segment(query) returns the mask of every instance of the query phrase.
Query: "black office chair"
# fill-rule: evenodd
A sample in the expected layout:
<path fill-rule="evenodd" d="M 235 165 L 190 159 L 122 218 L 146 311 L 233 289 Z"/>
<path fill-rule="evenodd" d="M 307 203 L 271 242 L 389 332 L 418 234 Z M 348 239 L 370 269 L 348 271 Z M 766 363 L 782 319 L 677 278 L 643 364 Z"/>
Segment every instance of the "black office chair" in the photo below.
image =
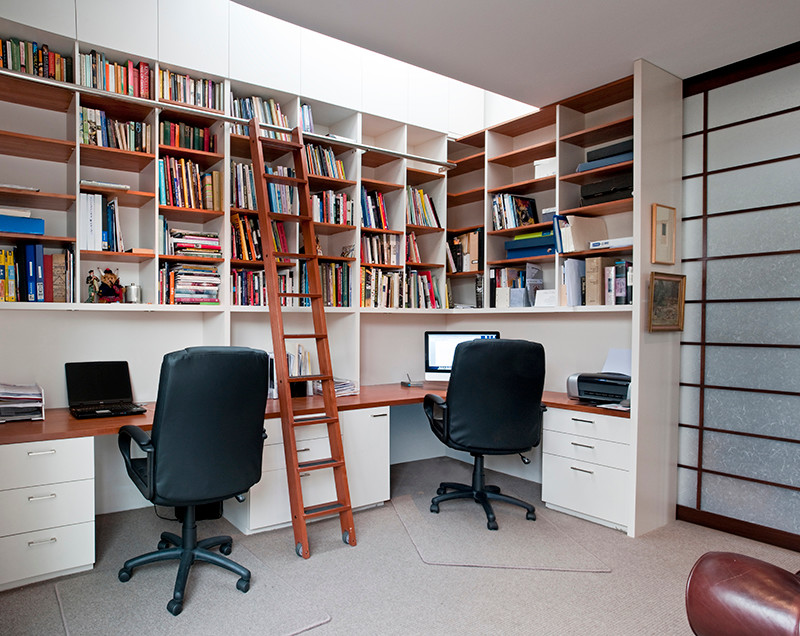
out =
<path fill-rule="evenodd" d="M 224 556 L 232 552 L 231 536 L 219 536 L 197 541 L 196 506 L 216 502 L 236 496 L 240 499 L 261 477 L 268 376 L 268 355 L 263 351 L 238 347 L 192 347 L 165 355 L 162 364 L 152 431 L 149 435 L 136 426 L 126 425 L 119 430 L 118 442 L 129 476 L 145 497 L 156 505 L 185 507 L 181 537 L 169 532 L 161 533 L 158 550 L 127 560 L 118 574 L 119 581 L 128 582 L 134 568 L 150 563 L 172 559 L 180 560 L 173 596 L 166 608 L 175 616 L 182 611 L 185 590 L 190 568 L 195 561 L 204 561 L 227 569 L 239 575 L 236 587 L 243 592 L 249 591 L 251 574 L 249 570 L 222 555 L 209 551 L 216 546 Z M 146 454 L 145 458 L 131 458 L 131 440 Z"/>
<path fill-rule="evenodd" d="M 526 508 L 526 519 L 536 520 L 534 505 L 501 493 L 498 487 L 485 484 L 484 455 L 520 454 L 525 463 L 531 461 L 521 455 L 540 443 L 544 408 L 541 402 L 545 372 L 545 358 L 543 345 L 522 340 L 482 339 L 461 343 L 456 347 L 446 400 L 435 394 L 425 395 L 423 406 L 433 432 L 442 442 L 453 449 L 469 452 L 474 458 L 472 485 L 442 482 L 431 502 L 430 511 L 438 514 L 440 502 L 460 498 L 471 498 L 482 505 L 487 517 L 487 526 L 491 531 L 499 528 L 490 500 L 502 501 Z"/>

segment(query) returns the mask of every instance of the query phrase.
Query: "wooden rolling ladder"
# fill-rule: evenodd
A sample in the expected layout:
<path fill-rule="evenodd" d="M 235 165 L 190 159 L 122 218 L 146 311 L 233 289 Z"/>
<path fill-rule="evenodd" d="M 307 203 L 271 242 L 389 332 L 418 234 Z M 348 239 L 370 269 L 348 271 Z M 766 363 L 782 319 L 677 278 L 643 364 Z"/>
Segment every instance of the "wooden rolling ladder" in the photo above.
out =
<path fill-rule="evenodd" d="M 338 514 L 344 543 L 355 546 L 356 540 L 335 391 L 323 301 L 316 240 L 302 133 L 298 127 L 293 130 L 289 141 L 261 136 L 258 124 L 254 119 L 249 121 L 250 148 L 253 168 L 273 346 L 277 386 L 281 417 L 291 511 L 296 553 L 307 559 L 310 555 L 307 528 L 308 519 Z M 326 423 L 331 453 L 330 457 L 306 462 L 299 461 L 296 444 L 296 427 Z M 301 473 L 332 468 L 335 482 L 336 500 L 308 507 L 304 506 Z M 315 340 L 320 375 L 289 376 L 285 340 Z M 309 415 L 296 413 L 292 403 L 291 384 L 318 380 L 321 384 L 325 412 Z M 309 299 L 314 333 L 285 333 L 281 299 Z M 269 208 L 268 183 L 296 186 L 299 197 L 299 215 L 276 213 Z M 280 291 L 277 265 L 281 263 L 305 261 L 307 270 L 308 290 L 298 293 Z M 272 239 L 271 221 L 298 223 L 304 248 L 298 253 L 278 252 Z M 267 173 L 265 158 L 271 161 L 290 153 L 293 158 L 295 177 Z"/>

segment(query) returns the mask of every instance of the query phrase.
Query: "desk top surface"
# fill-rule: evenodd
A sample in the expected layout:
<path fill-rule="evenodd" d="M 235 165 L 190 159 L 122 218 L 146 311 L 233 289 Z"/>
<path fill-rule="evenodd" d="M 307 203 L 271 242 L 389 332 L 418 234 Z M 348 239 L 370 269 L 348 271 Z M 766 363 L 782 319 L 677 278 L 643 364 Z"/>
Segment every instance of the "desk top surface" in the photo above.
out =
<path fill-rule="evenodd" d="M 135 424 L 147 430 L 152 427 L 154 404 L 149 402 L 146 414 L 132 416 L 82 419 L 72 417 L 67 408 L 45 409 L 45 419 L 40 421 L 19 421 L 0 423 L 0 445 L 5 444 L 116 434 L 122 425 Z M 445 397 L 447 389 L 447 382 L 427 382 L 421 387 L 403 387 L 399 383 L 362 386 L 358 395 L 340 397 L 336 400 L 339 410 L 351 410 L 384 406 L 394 406 L 421 403 L 426 394 L 435 393 Z M 580 403 L 567 397 L 565 393 L 545 391 L 542 400 L 545 405 L 553 407 L 627 418 L 628 412 L 612 411 Z M 320 395 L 306 398 L 293 398 L 295 414 L 318 412 L 324 407 Z M 278 401 L 269 399 L 265 418 L 280 417 Z"/>

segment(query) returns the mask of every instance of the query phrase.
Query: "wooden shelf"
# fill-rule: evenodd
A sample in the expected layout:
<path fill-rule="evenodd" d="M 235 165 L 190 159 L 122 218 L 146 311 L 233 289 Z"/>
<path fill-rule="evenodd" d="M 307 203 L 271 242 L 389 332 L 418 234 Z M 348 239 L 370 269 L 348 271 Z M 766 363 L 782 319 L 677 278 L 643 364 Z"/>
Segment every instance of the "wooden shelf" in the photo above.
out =
<path fill-rule="evenodd" d="M 446 278 L 467 278 L 472 277 L 484 274 L 483 270 L 472 270 L 474 271 L 460 272 L 450 272 L 446 274 Z"/>
<path fill-rule="evenodd" d="M 383 269 L 395 270 L 399 270 L 403 269 L 403 265 L 395 265 L 376 263 L 370 263 L 362 262 L 360 267 L 371 267 Z"/>
<path fill-rule="evenodd" d="M 213 118 L 215 116 L 224 116 L 224 112 L 221 110 L 214 109 L 176 101 L 160 98 L 157 103 L 162 106 L 164 110 L 172 112 L 178 117 L 183 117 L 190 114 L 181 109 L 190 109 L 195 112 L 195 117 L 203 117 L 204 113 Z M 174 111 L 170 111 L 170 106 L 174 106 L 178 107 Z"/>
<path fill-rule="evenodd" d="M 92 145 L 81 144 L 80 150 L 81 156 L 81 166 L 86 166 L 104 168 L 133 172 L 140 172 L 155 159 L 155 155 L 146 153 Z"/>
<path fill-rule="evenodd" d="M 405 233 L 402 231 L 393 230 L 376 228 L 366 227 L 361 228 L 362 233 L 382 234 L 401 235 Z"/>
<path fill-rule="evenodd" d="M 524 164 L 530 164 L 537 160 L 556 156 L 556 141 L 552 140 L 503 154 L 489 159 L 490 163 L 503 165 L 509 167 L 517 167 Z"/>
<path fill-rule="evenodd" d="M 139 263 L 154 259 L 156 255 L 154 251 L 148 254 L 137 254 L 125 252 L 86 250 L 80 250 L 81 260 L 94 261 L 105 261 L 118 262 Z"/>
<path fill-rule="evenodd" d="M 452 177 L 483 169 L 486 155 L 484 151 L 452 161 L 457 164 L 456 168 L 450 169 L 447 173 L 449 177 Z"/>
<path fill-rule="evenodd" d="M 633 250 L 633 246 L 624 246 L 626 247 L 621 247 L 601 249 L 581 250 L 582 251 L 567 252 L 562 254 L 562 258 L 582 258 L 598 256 L 615 256 L 631 254 Z"/>
<path fill-rule="evenodd" d="M 633 135 L 633 116 L 625 118 L 572 133 L 561 137 L 561 141 L 567 143 L 584 148 L 616 140 Z"/>
<path fill-rule="evenodd" d="M 159 120 L 175 123 L 183 123 L 198 127 L 210 127 L 215 124 L 218 120 L 215 115 L 222 114 L 217 111 L 209 109 L 204 109 L 186 104 L 181 104 L 182 110 L 172 109 L 168 104 L 162 104 L 162 110 Z M 196 111 L 189 111 L 183 110 L 184 108 L 199 109 Z"/>
<path fill-rule="evenodd" d="M 321 255 L 318 258 L 319 261 L 328 262 L 351 263 L 357 260 L 353 257 L 332 256 L 326 255 Z"/>
<path fill-rule="evenodd" d="M 599 216 L 611 215 L 625 212 L 629 212 L 633 210 L 633 197 L 586 206 L 564 210 L 559 213 L 562 215 Z"/>
<path fill-rule="evenodd" d="M 585 92 L 560 102 L 561 105 L 585 114 L 616 104 L 633 99 L 634 79 L 632 75 Z"/>
<path fill-rule="evenodd" d="M 215 153 L 174 146 L 164 145 L 160 145 L 159 150 L 160 154 L 165 157 L 169 156 L 187 159 L 199 165 L 202 169 L 207 170 L 220 161 L 224 160 L 224 155 L 220 153 Z"/>
<path fill-rule="evenodd" d="M 408 167 L 406 171 L 406 181 L 407 185 L 415 187 L 432 181 L 443 179 L 445 175 L 444 173 L 428 171 L 416 168 Z"/>
<path fill-rule="evenodd" d="M 406 267 L 413 269 L 434 269 L 443 268 L 444 266 L 443 264 L 439 263 L 412 262 L 411 262 L 406 262 Z"/>
<path fill-rule="evenodd" d="M 208 210 L 189 208 L 174 206 L 159 205 L 159 212 L 169 221 L 204 223 L 224 216 L 224 212 L 215 210 Z"/>
<path fill-rule="evenodd" d="M 76 147 L 75 142 L 59 140 L 36 136 L 0 130 L 0 155 L 8 155 L 64 163 L 70 159 Z"/>
<path fill-rule="evenodd" d="M 602 180 L 612 176 L 632 171 L 633 167 L 633 161 L 620 162 L 621 163 L 585 171 L 562 176 L 561 181 L 580 185 L 584 185 Z"/>
<path fill-rule="evenodd" d="M 546 191 L 555 189 L 556 183 L 556 176 L 549 176 L 536 179 L 528 180 L 490 189 L 488 194 L 499 194 L 503 193 L 514 194 L 528 194 Z"/>
<path fill-rule="evenodd" d="M 250 138 L 246 135 L 230 134 L 230 151 L 232 157 L 250 159 Z M 272 162 L 291 151 L 290 147 L 272 147 L 266 144 L 262 144 L 263 155 L 266 163 Z"/>
<path fill-rule="evenodd" d="M 170 263 L 182 263 L 205 264 L 215 265 L 216 264 L 220 264 L 224 262 L 224 258 L 220 257 L 203 257 L 195 256 L 173 255 L 163 255 L 158 255 L 158 261 Z"/>
<path fill-rule="evenodd" d="M 529 132 L 550 126 L 555 125 L 556 121 L 556 105 L 549 105 L 533 113 L 499 124 L 488 129 L 491 132 L 509 136 L 519 136 Z"/>
<path fill-rule="evenodd" d="M 31 81 L 23 75 L 18 75 L 12 71 L 5 69 L 0 74 L 0 100 L 42 109 L 66 113 L 71 106 L 74 96 L 74 86 L 63 82 L 63 87 L 53 84 L 62 84 L 53 80 L 46 82 Z"/>
<path fill-rule="evenodd" d="M 485 139 L 485 129 L 466 135 L 456 139 L 455 142 L 456 143 L 472 146 L 478 148 L 483 148 Z"/>
<path fill-rule="evenodd" d="M 361 155 L 362 166 L 376 168 L 399 159 L 398 157 L 380 152 L 375 150 L 367 150 Z"/>
<path fill-rule="evenodd" d="M 421 235 L 435 233 L 444 232 L 444 228 L 427 226 L 412 224 L 406 224 L 406 233 L 413 232 L 417 235 Z"/>
<path fill-rule="evenodd" d="M 481 229 L 483 229 L 484 225 L 475 225 L 473 226 L 462 227 L 454 228 L 447 228 L 447 234 L 450 236 L 457 236 L 466 233 Z"/>
<path fill-rule="evenodd" d="M 76 241 L 75 237 L 67 237 L 47 235 L 42 235 L 23 233 L 0 232 L 0 241 L 7 242 L 24 242 L 37 243 L 49 246 L 69 246 L 74 245 Z"/>
<path fill-rule="evenodd" d="M 91 93 L 81 94 L 80 102 L 80 106 L 95 109 L 103 110 L 108 118 L 124 121 L 135 121 L 142 122 L 146 119 L 154 112 L 155 102 L 151 104 L 133 102 L 118 99 L 113 92 L 106 95 Z"/>
<path fill-rule="evenodd" d="M 506 259 L 488 262 L 489 267 L 494 267 L 515 266 L 524 264 L 530 262 L 532 263 L 537 262 L 549 262 L 553 261 L 555 257 L 555 253 L 514 259 Z"/>
<path fill-rule="evenodd" d="M 0 205 L 11 207 L 16 207 L 40 209 L 63 211 L 67 211 L 74 205 L 76 198 L 74 195 L 50 193 L 39 192 L 10 188 L 0 187 Z"/>
<path fill-rule="evenodd" d="M 456 193 L 447 193 L 447 206 L 456 206 L 476 202 L 483 201 L 485 195 L 485 191 L 483 187 L 478 188 Z"/>
<path fill-rule="evenodd" d="M 80 188 L 81 192 L 94 193 L 102 194 L 110 198 L 116 197 L 118 199 L 120 206 L 139 208 L 155 199 L 155 193 L 130 190 L 121 190 L 113 188 L 106 188 L 99 186 L 92 186 L 82 185 Z"/>
<path fill-rule="evenodd" d="M 317 175 L 309 174 L 308 178 L 309 185 L 313 191 L 327 190 L 339 190 L 356 185 L 355 181 Z"/>
<path fill-rule="evenodd" d="M 553 226 L 552 222 L 547 222 L 545 223 L 540 223 L 517 227 L 498 230 L 492 230 L 487 232 L 487 236 L 510 237 L 526 233 L 552 230 Z"/>
<path fill-rule="evenodd" d="M 364 178 L 362 176 L 361 182 L 368 192 L 377 191 L 385 194 L 389 192 L 405 189 L 403 185 L 394 183 Z"/>
<path fill-rule="evenodd" d="M 315 233 L 318 235 L 333 235 L 345 232 L 357 230 L 356 226 L 352 225 L 337 224 L 318 222 L 314 222 Z"/>

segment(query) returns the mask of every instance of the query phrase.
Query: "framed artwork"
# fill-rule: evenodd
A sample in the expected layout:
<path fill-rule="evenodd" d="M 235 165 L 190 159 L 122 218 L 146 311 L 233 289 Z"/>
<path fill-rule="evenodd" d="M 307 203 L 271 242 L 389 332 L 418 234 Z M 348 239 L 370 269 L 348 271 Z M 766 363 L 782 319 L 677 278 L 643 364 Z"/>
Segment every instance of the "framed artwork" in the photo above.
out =
<path fill-rule="evenodd" d="M 676 208 L 654 203 L 651 208 L 651 225 L 652 229 L 651 244 L 651 263 L 673 265 L 675 261 L 676 243 Z"/>
<path fill-rule="evenodd" d="M 651 272 L 650 276 L 649 297 L 649 332 L 664 331 L 683 331 L 684 318 L 685 286 L 685 275 Z"/>

